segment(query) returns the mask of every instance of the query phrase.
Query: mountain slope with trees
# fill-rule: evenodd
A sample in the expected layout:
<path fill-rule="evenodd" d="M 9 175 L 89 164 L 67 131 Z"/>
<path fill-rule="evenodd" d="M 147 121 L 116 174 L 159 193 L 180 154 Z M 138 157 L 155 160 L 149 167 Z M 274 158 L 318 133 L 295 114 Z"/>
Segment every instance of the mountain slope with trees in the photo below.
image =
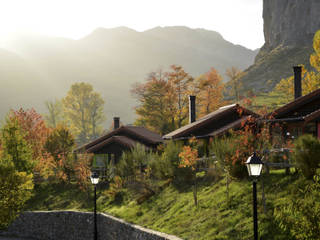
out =
<path fill-rule="evenodd" d="M 0 67 L 1 78 L 0 85 L 1 93 L 0 116 L 1 120 L 10 108 L 22 107 L 27 108 L 35 107 L 40 113 L 45 111 L 45 101 L 63 97 L 71 85 L 76 82 L 86 82 L 92 84 L 94 88 L 102 92 L 102 98 L 106 103 L 105 110 L 108 122 L 116 115 L 120 116 L 124 123 L 131 123 L 135 119 L 133 107 L 137 104 L 130 95 L 130 89 L 133 83 L 144 81 L 149 73 L 160 68 L 168 68 L 173 64 L 181 65 L 190 74 L 195 77 L 206 72 L 212 67 L 216 69 L 223 75 L 226 69 L 232 66 L 244 69 L 253 63 L 256 52 L 226 41 L 219 33 L 202 29 L 192 29 L 185 27 L 159 27 L 143 32 L 139 32 L 123 27 L 111 29 L 98 28 L 87 36 L 79 40 L 33 35 L 23 35 L 17 37 L 6 46 L 12 53 L 6 51 L 6 55 L 0 52 L 0 61 L 5 63 L 12 62 L 13 67 L 9 68 Z M 10 69 L 9 74 L 4 73 Z"/>

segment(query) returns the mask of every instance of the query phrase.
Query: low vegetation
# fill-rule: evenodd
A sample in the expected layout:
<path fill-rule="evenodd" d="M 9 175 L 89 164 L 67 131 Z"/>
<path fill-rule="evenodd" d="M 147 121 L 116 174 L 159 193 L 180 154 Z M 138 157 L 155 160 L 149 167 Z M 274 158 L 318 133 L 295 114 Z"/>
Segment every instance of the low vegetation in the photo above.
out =
<path fill-rule="evenodd" d="M 99 212 L 105 212 L 130 222 L 156 230 L 176 235 L 184 239 L 252 239 L 252 186 L 249 179 L 229 181 L 228 188 L 226 184 L 227 178 L 223 176 L 220 180 L 208 182 L 206 178 L 200 177 L 198 181 L 198 206 L 194 207 L 193 191 L 192 186 L 188 185 L 178 188 L 174 184 L 158 183 L 166 186 L 155 195 L 139 205 L 136 193 L 131 189 L 120 187 L 121 196 L 115 198 L 109 194 L 109 190 L 102 184 L 99 186 L 97 203 Z M 319 196 L 318 185 L 312 181 L 304 180 L 298 173 L 294 174 L 292 170 L 290 175 L 285 175 L 285 170 L 273 170 L 269 175 L 263 174 L 258 184 L 259 235 L 264 239 L 317 239 L 317 235 L 308 235 L 315 229 L 319 229 L 320 211 L 320 203 L 315 199 Z M 46 186 L 36 189 L 36 196 L 29 202 L 28 209 L 35 210 L 48 210 L 67 209 L 93 211 L 93 195 L 88 196 L 83 192 L 76 190 L 75 185 L 64 186 L 60 185 Z M 306 238 L 296 236 L 297 231 L 302 236 L 310 236 Z M 264 188 L 264 200 L 262 196 L 262 183 Z M 299 192 L 307 188 L 312 189 Z M 302 199 L 306 199 L 305 204 Z M 301 205 L 296 205 L 297 201 Z M 294 218 L 299 215 L 299 219 Z"/>
<path fill-rule="evenodd" d="M 192 161 L 196 152 L 200 154 L 201 144 L 190 143 L 188 148 L 184 148 L 180 145 L 172 142 L 165 147 L 160 155 L 150 152 L 140 147 L 123 156 L 122 161 L 116 172 L 120 174 L 113 178 L 111 182 L 102 181 L 98 188 L 98 211 L 105 212 L 130 222 L 156 230 L 176 235 L 184 239 L 252 239 L 252 186 L 251 181 L 247 176 L 245 168 L 235 174 L 232 169 L 232 165 L 221 165 L 222 157 L 236 151 L 234 147 L 224 148 L 245 140 L 238 138 L 226 138 L 212 143 L 211 151 L 217 152 L 216 158 L 209 164 L 210 170 L 203 171 Z M 284 239 L 288 240 L 318 239 L 320 226 L 319 175 L 319 162 L 313 147 L 320 141 L 310 136 L 303 136 L 296 142 L 295 149 L 289 157 L 298 161 L 301 142 L 313 142 L 313 146 L 304 148 L 308 154 L 308 159 L 314 159 L 317 167 L 312 178 L 307 177 L 302 168 L 291 168 L 289 174 L 284 170 L 271 170 L 270 173 L 264 172 L 258 181 L 258 198 L 259 234 L 262 239 Z M 27 209 L 34 210 L 48 210 L 67 209 L 93 211 L 93 190 L 81 191 L 75 183 L 68 183 L 52 184 L 44 183 L 35 187 L 35 196 L 28 202 Z M 129 178 L 121 174 L 128 166 L 133 176 Z M 145 169 L 141 172 L 141 164 L 143 159 L 147 159 Z M 195 178 L 192 177 L 194 168 L 198 168 Z M 195 200 L 195 185 L 196 187 L 196 203 Z"/>

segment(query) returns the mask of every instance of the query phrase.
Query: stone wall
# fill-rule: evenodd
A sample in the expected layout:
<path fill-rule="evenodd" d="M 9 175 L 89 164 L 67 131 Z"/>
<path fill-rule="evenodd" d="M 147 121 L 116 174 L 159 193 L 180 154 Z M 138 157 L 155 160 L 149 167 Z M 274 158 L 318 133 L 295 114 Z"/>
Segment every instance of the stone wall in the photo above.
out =
<path fill-rule="evenodd" d="M 24 212 L 11 224 L 6 235 L 9 235 L 21 237 L 27 237 L 40 240 L 84 240 L 93 239 L 93 213 L 69 211 L 56 211 L 42 212 Z M 132 240 L 136 239 L 143 240 L 181 240 L 180 238 L 151 230 L 135 225 L 105 214 L 98 214 L 97 218 L 98 240 Z"/>

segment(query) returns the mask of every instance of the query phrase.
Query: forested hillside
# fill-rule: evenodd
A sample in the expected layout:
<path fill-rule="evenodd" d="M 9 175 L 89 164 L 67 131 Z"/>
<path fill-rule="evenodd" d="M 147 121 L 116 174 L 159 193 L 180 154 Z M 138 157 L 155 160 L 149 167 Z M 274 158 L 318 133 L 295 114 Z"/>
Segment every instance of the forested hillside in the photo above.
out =
<path fill-rule="evenodd" d="M 109 123 L 114 115 L 119 115 L 124 123 L 131 123 L 135 119 L 133 107 L 136 105 L 134 100 L 130 95 L 130 90 L 133 83 L 144 81 L 148 74 L 161 68 L 168 69 L 170 65 L 175 64 L 182 65 L 187 72 L 195 77 L 208 71 L 212 67 L 218 70 L 220 74 L 224 75 L 226 69 L 232 66 L 244 69 L 253 63 L 256 52 L 226 41 L 219 33 L 202 29 L 192 29 L 185 27 L 168 27 L 162 28 L 158 27 L 144 32 L 139 32 L 123 27 L 112 29 L 101 28 L 97 29 L 87 36 L 78 40 L 31 35 L 18 36 L 5 45 L 11 52 L 3 50 L 0 53 L 0 74 L 1 78 L 0 85 L 1 92 L 0 115 L 1 120 L 10 108 L 22 107 L 26 108 L 35 107 L 40 113 L 45 111 L 44 101 L 63 97 L 71 85 L 76 82 L 88 82 L 101 93 L 105 103 L 105 110 Z"/>

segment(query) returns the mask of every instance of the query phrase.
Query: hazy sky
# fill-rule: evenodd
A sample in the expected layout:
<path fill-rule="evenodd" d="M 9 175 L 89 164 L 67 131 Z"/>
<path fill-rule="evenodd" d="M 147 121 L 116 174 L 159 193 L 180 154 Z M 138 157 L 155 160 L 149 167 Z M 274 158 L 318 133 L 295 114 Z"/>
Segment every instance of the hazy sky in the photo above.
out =
<path fill-rule="evenodd" d="M 240 44 L 249 48 L 254 49 L 262 46 L 264 42 L 263 31 L 262 8 L 262 0 L 0 0 L 0 38 L 3 38 L 10 33 L 23 32 L 31 32 L 55 36 L 59 36 L 77 39 L 89 33 L 98 27 L 102 27 L 111 28 L 121 26 L 126 26 L 134 29 L 138 31 L 143 31 L 158 26 L 187 26 L 193 28 L 203 28 L 217 31 L 222 34 L 225 39 L 236 44 Z"/>

